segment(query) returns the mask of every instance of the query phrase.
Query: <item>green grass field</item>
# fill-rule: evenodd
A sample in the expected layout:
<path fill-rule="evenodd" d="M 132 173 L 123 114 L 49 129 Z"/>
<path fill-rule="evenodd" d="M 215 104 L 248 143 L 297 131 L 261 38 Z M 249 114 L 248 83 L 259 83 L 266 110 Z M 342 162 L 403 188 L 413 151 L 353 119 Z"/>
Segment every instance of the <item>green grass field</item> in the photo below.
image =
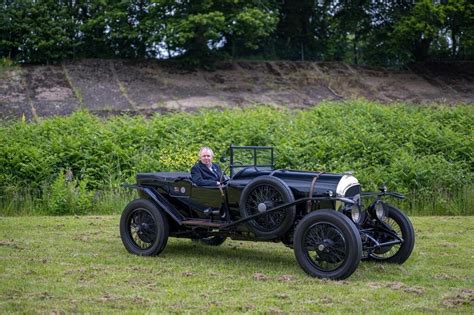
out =
<path fill-rule="evenodd" d="M 69 313 L 74 312 L 181 313 L 267 313 L 271 314 L 294 313 L 396 313 L 400 314 L 432 312 L 445 313 L 472 313 L 474 309 L 474 217 L 412 217 L 417 236 L 413 256 L 403 265 L 383 265 L 376 263 L 362 262 L 356 272 L 347 280 L 338 282 L 310 278 L 297 265 L 293 251 L 280 244 L 258 242 L 227 241 L 220 247 L 208 247 L 183 239 L 171 238 L 164 252 L 159 257 L 139 257 L 127 253 L 121 242 L 118 229 L 119 216 L 91 216 L 87 217 L 0 217 L 0 313 Z"/>

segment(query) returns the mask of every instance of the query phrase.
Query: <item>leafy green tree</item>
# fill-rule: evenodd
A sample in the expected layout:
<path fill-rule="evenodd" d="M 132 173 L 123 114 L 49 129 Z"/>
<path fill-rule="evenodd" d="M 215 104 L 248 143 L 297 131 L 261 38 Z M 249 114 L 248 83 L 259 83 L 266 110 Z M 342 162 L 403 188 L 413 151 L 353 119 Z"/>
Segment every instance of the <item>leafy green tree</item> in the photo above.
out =
<path fill-rule="evenodd" d="M 414 5 L 413 0 L 403 0 L 399 1 L 373 1 L 370 8 L 371 16 L 371 28 L 369 33 L 365 34 L 364 46 L 362 58 L 363 63 L 377 66 L 402 67 L 411 59 L 411 54 L 406 48 L 402 46 L 397 38 L 393 35 L 395 26 L 401 19 L 409 15 Z"/>
<path fill-rule="evenodd" d="M 401 67 L 413 60 L 420 61 L 432 58 L 474 58 L 474 3 L 470 0 L 445 0 L 441 1 L 423 0 L 376 1 L 372 0 L 290 0 L 127 0 L 1 0 L 0 5 L 0 56 L 10 58 L 19 62 L 47 62 L 69 58 L 91 57 L 96 58 L 168 58 L 183 57 L 195 64 L 203 64 L 215 61 L 222 55 L 229 55 L 235 58 L 260 54 L 265 57 L 298 60 L 341 60 L 354 63 Z"/>
<path fill-rule="evenodd" d="M 312 54 L 316 60 L 331 60 L 338 50 L 333 39 L 338 32 L 334 26 L 334 17 L 335 13 L 334 6 L 334 0 L 323 0 L 315 2 L 314 13 L 311 24 L 313 31 L 314 29 L 315 43 L 310 47 L 315 52 Z"/>
<path fill-rule="evenodd" d="M 76 57 L 82 57 L 103 58 L 112 57 L 113 53 L 107 42 L 107 21 L 105 15 L 110 10 L 112 1 L 108 0 L 77 0 L 74 10 L 73 15 L 78 22 L 78 26 L 76 30 L 77 49 L 74 55 Z"/>
<path fill-rule="evenodd" d="M 278 20 L 276 13 L 259 8 L 253 7 L 246 7 L 241 10 L 233 12 L 228 18 L 228 29 L 224 34 L 226 41 L 232 48 L 232 56 L 236 56 L 237 45 L 241 43 L 245 49 L 252 51 L 257 49 L 261 46 L 261 41 L 270 36 L 276 28 L 276 24 Z"/>
<path fill-rule="evenodd" d="M 230 51 L 234 55 L 238 44 L 248 49 L 256 49 L 260 46 L 260 42 L 271 34 L 275 28 L 277 20 L 276 12 L 265 5 L 265 1 L 239 0 L 228 0 L 216 1 L 210 0 L 198 1 L 183 1 L 179 2 L 163 0 L 155 2 L 161 13 L 162 21 L 164 25 L 163 34 L 163 40 L 170 51 L 179 52 L 196 59 L 205 60 L 212 56 L 218 49 Z"/>
<path fill-rule="evenodd" d="M 393 34 L 399 45 L 410 52 L 414 61 L 425 61 L 429 56 L 429 50 L 432 43 L 439 35 L 439 31 L 443 24 L 444 16 L 444 11 L 430 0 L 422 0 L 417 3 L 410 12 L 410 14 L 403 17 L 395 24 Z"/>
<path fill-rule="evenodd" d="M 345 60 L 351 61 L 356 64 L 359 63 L 361 52 L 360 51 L 366 36 L 370 33 L 372 26 L 372 17 L 370 13 L 373 1 L 369 0 L 361 0 L 353 1 L 343 0 L 336 3 L 335 24 L 337 37 L 334 39 L 340 43 L 339 44 L 343 51 L 339 52 L 335 57 L 338 59 L 344 59 L 344 55 L 350 57 Z"/>
<path fill-rule="evenodd" d="M 450 38 L 451 48 L 451 57 L 462 57 L 465 52 L 463 51 L 470 51 L 471 57 L 474 55 L 474 47 L 473 43 L 474 37 L 474 4 L 472 1 L 460 0 L 449 0 L 441 3 L 441 9 L 445 18 L 444 22 L 444 26 Z"/>
<path fill-rule="evenodd" d="M 104 29 L 106 42 L 112 51 L 113 55 L 124 58 L 143 58 L 148 56 L 147 48 L 148 36 L 145 20 L 151 2 L 147 0 L 122 0 L 109 4 L 109 10 L 102 15 L 104 19 L 105 25 Z"/>
<path fill-rule="evenodd" d="M 10 1 L 6 0 L 2 1 L 0 13 L 0 52 L 2 57 L 8 57 L 14 59 L 21 53 L 20 48 L 24 36 L 27 32 L 27 26 L 24 20 L 26 16 L 26 12 L 32 7 L 31 1 Z"/>
<path fill-rule="evenodd" d="M 308 59 L 308 53 L 315 50 L 315 29 L 311 22 L 315 14 L 315 1 L 305 0 L 282 1 L 280 8 L 279 20 L 277 32 L 277 36 L 279 55 L 284 58 L 305 60 L 303 59 Z"/>
<path fill-rule="evenodd" d="M 215 46 L 222 40 L 225 23 L 225 15 L 220 11 L 213 10 L 212 1 L 204 1 L 197 4 L 192 4 L 192 2 L 183 1 L 182 3 L 170 5 L 170 11 L 164 18 L 165 27 L 164 32 L 164 40 L 170 49 L 176 51 L 182 51 L 189 55 L 199 59 L 205 58 L 209 55 L 211 47 Z"/>
<path fill-rule="evenodd" d="M 57 5 L 56 1 L 50 0 L 42 1 L 19 1 L 5 2 L 3 6 L 2 21 L 0 28 L 2 32 L 1 50 L 3 54 L 24 62 L 43 62 L 70 57 L 70 52 L 74 43 L 73 39 L 74 27 L 73 22 L 69 17 L 67 13 L 67 7 Z"/>

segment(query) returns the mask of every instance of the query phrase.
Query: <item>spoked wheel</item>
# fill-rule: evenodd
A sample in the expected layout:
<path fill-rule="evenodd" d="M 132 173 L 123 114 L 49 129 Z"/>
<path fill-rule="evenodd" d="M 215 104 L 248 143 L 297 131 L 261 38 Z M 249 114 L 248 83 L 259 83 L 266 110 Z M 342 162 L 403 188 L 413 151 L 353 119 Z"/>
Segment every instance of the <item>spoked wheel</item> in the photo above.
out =
<path fill-rule="evenodd" d="M 384 204 L 388 211 L 387 217 L 383 224 L 390 230 L 403 240 L 402 244 L 398 244 L 379 248 L 370 253 L 368 259 L 376 261 L 402 264 L 409 258 L 414 247 L 415 239 L 415 235 L 413 227 L 407 216 L 397 208 L 388 204 Z M 394 240 L 393 236 L 385 232 L 382 231 L 377 234 L 379 243 Z"/>
<path fill-rule="evenodd" d="M 208 236 L 210 237 L 206 237 L 199 239 L 192 239 L 192 241 L 197 242 L 199 242 L 205 245 L 212 246 L 219 246 L 225 242 L 226 238 L 227 237 L 221 236 Z"/>
<path fill-rule="evenodd" d="M 290 189 L 281 179 L 270 176 L 261 176 L 249 183 L 243 191 L 240 201 L 240 210 L 242 217 L 246 217 L 262 213 L 280 205 L 294 201 L 294 197 Z M 295 215 L 295 205 L 290 207 L 259 216 L 248 222 L 249 226 L 256 235 L 262 238 L 275 238 L 283 234 L 290 228 L 293 223 Z"/>
<path fill-rule="evenodd" d="M 122 241 L 126 249 L 131 253 L 144 256 L 158 255 L 165 248 L 168 238 L 169 230 L 167 218 L 163 214 L 152 202 L 144 199 L 138 199 L 129 203 L 122 213 L 120 224 L 120 232 Z"/>
<path fill-rule="evenodd" d="M 277 188 L 266 184 L 261 184 L 249 193 L 249 197 L 245 205 L 249 215 L 257 214 L 280 205 L 284 203 L 282 194 L 278 192 Z M 271 231 L 277 226 L 281 225 L 285 217 L 285 213 L 282 211 L 277 211 L 254 219 L 254 223 L 262 230 Z"/>
<path fill-rule="evenodd" d="M 333 210 L 319 210 L 309 214 L 302 219 L 296 228 L 294 238 L 294 250 L 296 258 L 299 264 L 304 271 L 313 277 L 326 278 L 338 280 L 347 278 L 356 270 L 360 261 L 362 252 L 362 244 L 358 230 L 352 222 L 345 216 L 341 213 Z"/>

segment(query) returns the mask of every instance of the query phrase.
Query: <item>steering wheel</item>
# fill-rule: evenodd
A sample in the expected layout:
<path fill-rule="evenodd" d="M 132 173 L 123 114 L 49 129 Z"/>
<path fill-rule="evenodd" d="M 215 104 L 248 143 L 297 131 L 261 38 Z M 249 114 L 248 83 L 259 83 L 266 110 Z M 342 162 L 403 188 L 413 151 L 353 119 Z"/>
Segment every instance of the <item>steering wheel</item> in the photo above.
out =
<path fill-rule="evenodd" d="M 230 170 L 230 165 L 226 167 L 225 166 L 224 170 L 221 175 L 219 181 L 221 184 L 221 185 L 225 186 L 231 178 L 231 177 L 224 174 L 225 173 Z M 234 162 L 234 165 L 243 165 L 243 163 L 238 161 Z M 235 177 L 235 174 L 234 175 Z"/>
<path fill-rule="evenodd" d="M 227 167 L 227 169 L 226 167 L 222 173 L 221 171 L 221 175 L 219 181 L 221 183 L 221 187 L 222 186 L 228 185 L 227 184 L 230 179 L 231 178 L 226 175 L 225 176 L 225 171 L 227 171 L 229 167 Z"/>

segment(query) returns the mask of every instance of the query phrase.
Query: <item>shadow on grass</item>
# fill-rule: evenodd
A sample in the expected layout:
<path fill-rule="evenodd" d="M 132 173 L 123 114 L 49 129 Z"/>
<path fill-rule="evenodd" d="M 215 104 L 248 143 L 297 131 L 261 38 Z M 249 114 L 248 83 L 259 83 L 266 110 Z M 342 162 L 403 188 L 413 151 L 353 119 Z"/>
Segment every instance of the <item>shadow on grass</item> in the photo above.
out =
<path fill-rule="evenodd" d="M 259 266 L 266 268 L 274 269 L 271 267 L 283 267 L 288 268 L 288 272 L 300 272 L 292 250 L 272 252 L 258 248 L 248 248 L 237 246 L 229 247 L 225 244 L 219 247 L 209 246 L 191 242 L 183 242 L 169 244 L 161 255 L 164 257 L 172 259 L 201 259 L 211 261 L 216 264 L 221 263 L 228 263 L 229 260 L 236 264 L 241 264 Z"/>

